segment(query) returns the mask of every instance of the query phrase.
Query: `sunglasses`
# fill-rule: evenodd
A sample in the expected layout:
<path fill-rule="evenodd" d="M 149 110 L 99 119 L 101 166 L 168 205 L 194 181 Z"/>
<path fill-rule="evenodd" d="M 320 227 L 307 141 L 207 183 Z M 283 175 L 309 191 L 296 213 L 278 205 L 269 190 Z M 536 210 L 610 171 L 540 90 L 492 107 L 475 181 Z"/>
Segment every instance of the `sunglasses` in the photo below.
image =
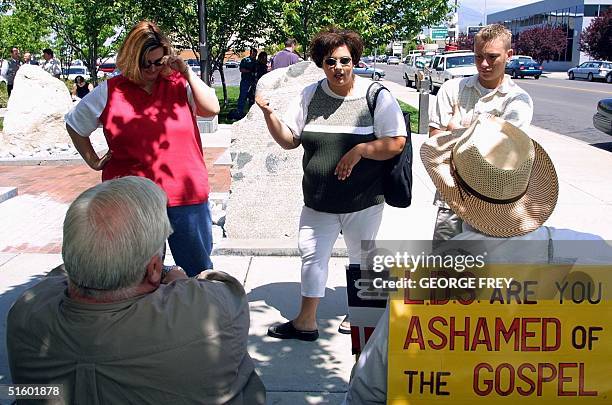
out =
<path fill-rule="evenodd" d="M 325 64 L 329 66 L 334 67 L 336 66 L 338 61 L 339 61 L 342 66 L 346 66 L 350 64 L 352 62 L 352 58 L 347 56 L 345 56 L 338 59 L 331 57 L 329 57 L 324 60 Z"/>
<path fill-rule="evenodd" d="M 163 57 L 160 58 L 152 62 L 148 61 L 141 63 L 141 67 L 145 69 L 147 69 L 154 65 L 154 66 L 159 67 L 164 65 L 163 59 L 165 58 Z"/>

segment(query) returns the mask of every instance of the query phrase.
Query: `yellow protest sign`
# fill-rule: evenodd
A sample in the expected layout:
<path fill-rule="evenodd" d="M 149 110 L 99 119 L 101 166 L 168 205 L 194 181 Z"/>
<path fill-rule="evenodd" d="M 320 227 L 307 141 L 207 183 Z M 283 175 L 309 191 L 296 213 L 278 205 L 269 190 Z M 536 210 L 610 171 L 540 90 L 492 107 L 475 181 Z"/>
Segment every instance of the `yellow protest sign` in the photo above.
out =
<path fill-rule="evenodd" d="M 398 289 L 390 303 L 387 403 L 392 404 L 474 404 L 511 403 L 530 404 L 579 402 L 586 404 L 612 404 L 612 313 L 611 286 L 612 268 L 608 266 L 512 266 L 489 266 L 472 281 L 475 288 L 465 288 L 460 294 L 443 296 L 446 289 L 422 290 L 417 288 L 450 283 L 436 279 L 435 273 L 422 271 L 420 280 L 412 273 L 413 287 Z M 469 275 L 462 277 L 464 287 Z M 427 295 L 434 290 L 436 295 Z M 556 274 L 551 278 L 545 274 Z"/>

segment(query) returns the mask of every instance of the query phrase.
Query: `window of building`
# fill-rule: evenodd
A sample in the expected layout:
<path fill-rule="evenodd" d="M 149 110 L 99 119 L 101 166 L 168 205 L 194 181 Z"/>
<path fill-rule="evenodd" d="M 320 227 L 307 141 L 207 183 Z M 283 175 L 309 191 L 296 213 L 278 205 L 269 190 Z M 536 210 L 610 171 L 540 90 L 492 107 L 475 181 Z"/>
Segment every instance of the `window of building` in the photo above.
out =
<path fill-rule="evenodd" d="M 584 8 L 584 16 L 587 17 L 596 17 L 600 14 L 598 14 L 599 10 L 599 5 L 586 5 L 585 3 Z"/>

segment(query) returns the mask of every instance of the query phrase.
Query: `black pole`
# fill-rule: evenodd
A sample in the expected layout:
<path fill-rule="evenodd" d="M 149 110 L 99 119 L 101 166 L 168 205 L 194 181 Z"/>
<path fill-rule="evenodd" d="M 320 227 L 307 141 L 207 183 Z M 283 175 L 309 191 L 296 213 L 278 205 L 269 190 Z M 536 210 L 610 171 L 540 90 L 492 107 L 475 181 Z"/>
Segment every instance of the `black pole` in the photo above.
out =
<path fill-rule="evenodd" d="M 199 32 L 199 49 L 200 57 L 201 79 L 208 85 L 210 85 L 209 74 L 209 66 L 208 62 L 209 56 L 208 50 L 207 31 L 206 27 L 207 21 L 207 15 L 206 0 L 198 0 L 198 10 Z"/>

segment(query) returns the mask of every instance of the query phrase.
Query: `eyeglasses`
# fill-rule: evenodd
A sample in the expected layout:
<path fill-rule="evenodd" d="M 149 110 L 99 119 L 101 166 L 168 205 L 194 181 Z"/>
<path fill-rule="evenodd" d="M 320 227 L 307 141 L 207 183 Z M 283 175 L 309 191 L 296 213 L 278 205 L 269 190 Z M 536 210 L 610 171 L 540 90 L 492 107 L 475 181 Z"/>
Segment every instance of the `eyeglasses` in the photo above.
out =
<path fill-rule="evenodd" d="M 338 59 L 331 57 L 326 58 L 324 62 L 327 66 L 336 67 L 338 60 L 342 66 L 346 66 L 350 64 L 352 62 L 352 58 L 347 56 L 345 56 Z"/>
<path fill-rule="evenodd" d="M 163 66 L 164 64 L 163 59 L 165 58 L 163 57 L 160 58 L 152 62 L 148 61 L 141 63 L 141 67 L 145 69 L 147 69 L 151 67 L 153 65 L 157 67 Z"/>

